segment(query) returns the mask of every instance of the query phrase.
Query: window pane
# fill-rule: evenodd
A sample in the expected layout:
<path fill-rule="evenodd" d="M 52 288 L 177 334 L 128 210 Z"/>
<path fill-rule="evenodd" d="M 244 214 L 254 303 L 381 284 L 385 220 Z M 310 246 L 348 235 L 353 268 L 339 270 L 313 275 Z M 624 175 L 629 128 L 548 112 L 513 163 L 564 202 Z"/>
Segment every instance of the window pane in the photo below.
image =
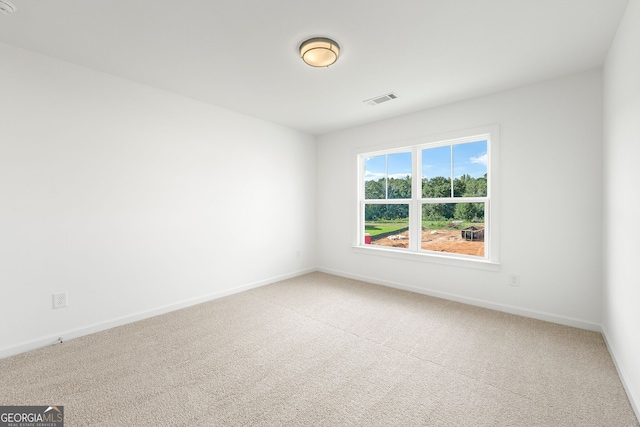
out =
<path fill-rule="evenodd" d="M 422 149 L 422 197 L 434 198 L 445 197 L 451 197 L 451 147 L 448 146 L 426 149 Z"/>
<path fill-rule="evenodd" d="M 402 153 L 388 154 L 388 199 L 408 199 L 412 198 L 411 189 L 412 161 L 411 152 L 406 152 Z"/>
<path fill-rule="evenodd" d="M 487 141 L 480 141 L 476 142 L 454 145 L 453 147 L 454 169 L 454 197 L 474 197 L 487 195 Z"/>
<path fill-rule="evenodd" d="M 386 199 L 386 155 L 365 158 L 365 171 L 364 175 L 365 183 L 365 199 Z"/>
<path fill-rule="evenodd" d="M 365 220 L 364 224 L 365 244 L 404 248 L 409 248 L 409 204 L 365 204 Z"/>
<path fill-rule="evenodd" d="M 422 204 L 422 226 L 421 249 L 426 250 L 484 257 L 484 236 L 485 224 L 484 217 L 485 203 L 459 203 L 439 204 Z"/>
<path fill-rule="evenodd" d="M 398 153 L 369 157 L 365 159 L 364 183 L 365 185 L 365 199 L 408 199 L 412 197 L 411 177 L 412 175 L 412 157 L 411 152 Z"/>

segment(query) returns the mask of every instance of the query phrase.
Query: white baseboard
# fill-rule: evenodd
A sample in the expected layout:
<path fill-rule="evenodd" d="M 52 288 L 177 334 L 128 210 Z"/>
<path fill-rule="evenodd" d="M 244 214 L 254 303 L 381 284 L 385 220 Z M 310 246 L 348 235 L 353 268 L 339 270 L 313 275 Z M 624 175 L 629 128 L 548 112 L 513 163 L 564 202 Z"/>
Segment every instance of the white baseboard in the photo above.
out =
<path fill-rule="evenodd" d="M 602 334 L 606 345 L 615 366 L 633 410 L 634 410 L 637 419 L 640 421 L 640 396 L 635 395 L 629 386 L 628 381 L 626 381 L 625 372 L 621 365 L 618 363 L 618 359 L 616 356 L 616 351 L 609 340 L 607 336 L 607 329 L 603 324 L 602 329 Z"/>
<path fill-rule="evenodd" d="M 426 295 L 480 307 L 550 322 L 597 332 L 601 332 L 601 325 L 596 323 L 578 319 L 512 306 L 443 292 L 420 288 L 396 282 L 382 280 L 372 277 L 357 275 L 324 268 L 319 268 L 316 270 L 329 274 L 380 285 L 413 292 Z"/>
<path fill-rule="evenodd" d="M 50 345 L 59 343 L 61 339 L 65 341 L 109 329 L 170 312 L 220 298 L 280 281 L 317 271 L 315 268 L 311 268 L 239 286 L 207 295 L 160 307 L 146 311 L 113 319 L 108 321 L 88 325 L 75 329 L 63 331 L 33 340 L 10 346 L 0 349 L 0 359 L 5 358 L 32 350 Z"/>

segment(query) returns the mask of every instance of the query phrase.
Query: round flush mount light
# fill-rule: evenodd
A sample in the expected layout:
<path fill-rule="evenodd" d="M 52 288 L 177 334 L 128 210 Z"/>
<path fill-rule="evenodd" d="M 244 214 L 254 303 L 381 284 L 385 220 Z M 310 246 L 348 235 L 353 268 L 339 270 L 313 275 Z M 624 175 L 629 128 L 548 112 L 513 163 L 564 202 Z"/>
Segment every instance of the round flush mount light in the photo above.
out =
<path fill-rule="evenodd" d="M 337 61 L 340 53 L 340 47 L 336 42 L 328 38 L 321 37 L 317 37 L 306 40 L 299 47 L 300 56 L 305 63 L 313 67 L 328 67 Z"/>
<path fill-rule="evenodd" d="M 0 13 L 7 15 L 9 15 L 15 12 L 16 8 L 14 5 L 6 0 L 0 0 Z"/>

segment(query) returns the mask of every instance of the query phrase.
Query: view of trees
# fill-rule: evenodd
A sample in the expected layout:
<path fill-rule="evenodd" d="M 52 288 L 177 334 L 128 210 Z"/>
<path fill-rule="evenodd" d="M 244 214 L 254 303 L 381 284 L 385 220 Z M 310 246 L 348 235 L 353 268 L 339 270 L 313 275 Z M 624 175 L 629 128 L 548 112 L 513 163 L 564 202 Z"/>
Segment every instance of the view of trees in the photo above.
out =
<path fill-rule="evenodd" d="M 480 221 L 484 220 L 484 203 L 431 203 L 423 206 L 423 220 L 438 221 L 447 220 Z M 411 176 L 405 178 L 381 178 L 377 181 L 371 180 L 365 181 L 365 199 L 411 199 Z M 463 175 L 453 180 L 453 197 L 483 197 L 487 195 L 487 174 L 482 177 L 474 178 L 469 175 Z M 408 219 L 409 204 L 389 204 L 383 205 L 367 204 L 365 211 L 365 220 L 369 221 L 380 220 L 391 220 Z M 440 176 L 429 179 L 422 178 L 422 197 L 429 198 L 444 198 L 451 197 L 451 179 Z"/>

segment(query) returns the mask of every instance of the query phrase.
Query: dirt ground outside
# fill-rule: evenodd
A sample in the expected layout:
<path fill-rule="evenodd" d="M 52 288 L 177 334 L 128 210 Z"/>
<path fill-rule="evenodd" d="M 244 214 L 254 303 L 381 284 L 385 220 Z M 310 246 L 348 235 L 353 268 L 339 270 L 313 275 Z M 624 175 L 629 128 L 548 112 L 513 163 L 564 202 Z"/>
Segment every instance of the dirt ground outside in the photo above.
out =
<path fill-rule="evenodd" d="M 434 230 L 426 229 L 422 231 L 422 249 L 427 250 L 484 257 L 484 241 L 468 241 L 462 238 L 460 230 L 450 229 L 438 229 Z M 409 233 L 407 231 L 395 235 L 389 236 L 379 239 L 372 239 L 372 244 L 376 245 L 394 247 L 405 248 L 409 248 Z"/>

